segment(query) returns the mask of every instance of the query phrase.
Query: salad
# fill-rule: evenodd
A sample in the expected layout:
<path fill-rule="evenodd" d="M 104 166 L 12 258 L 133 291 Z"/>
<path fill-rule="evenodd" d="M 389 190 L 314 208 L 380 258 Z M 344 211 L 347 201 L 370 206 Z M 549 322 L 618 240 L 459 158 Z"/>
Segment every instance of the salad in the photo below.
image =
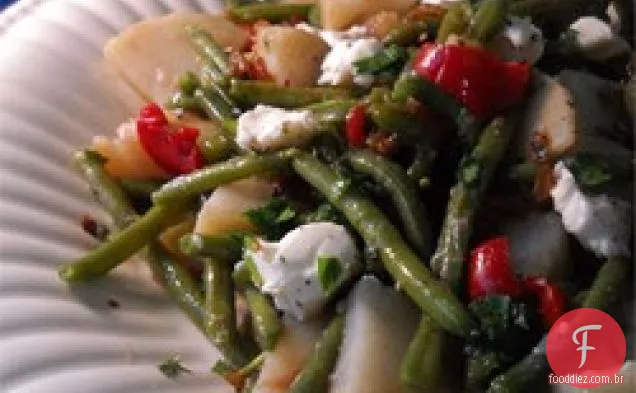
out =
<path fill-rule="evenodd" d="M 111 135 L 101 136 L 75 154 L 76 165 L 112 221 L 105 224 L 85 216 L 81 225 L 101 242 L 78 260 L 62 264 L 58 275 L 71 285 L 99 279 L 137 253 L 143 255 L 156 279 L 223 356 L 212 368 L 236 392 L 533 392 L 547 388 L 546 333 L 563 314 L 575 308 L 596 308 L 612 313 L 632 342 L 632 227 L 634 75 L 632 2 L 626 1 L 484 0 L 323 0 L 284 2 L 231 2 L 221 14 L 174 14 L 134 24 L 106 43 L 103 62 L 116 75 L 134 114 Z M 159 367 L 170 378 L 189 370 L 173 357 Z"/>

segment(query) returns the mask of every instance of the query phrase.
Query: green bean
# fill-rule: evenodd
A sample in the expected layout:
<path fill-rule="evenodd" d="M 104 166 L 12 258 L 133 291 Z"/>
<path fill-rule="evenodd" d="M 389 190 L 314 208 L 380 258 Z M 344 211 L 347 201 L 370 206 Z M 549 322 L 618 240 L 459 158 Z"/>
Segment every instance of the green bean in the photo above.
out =
<path fill-rule="evenodd" d="M 373 122 L 379 129 L 400 134 L 404 134 L 416 139 L 422 139 L 427 136 L 425 131 L 422 127 L 422 118 L 416 114 L 412 113 L 402 104 L 385 102 L 369 105 L 367 112 Z"/>
<path fill-rule="evenodd" d="M 630 273 L 632 266 L 631 260 L 621 257 L 614 257 L 607 260 L 597 273 L 596 277 L 589 289 L 586 293 L 580 307 L 585 308 L 593 308 L 607 311 L 618 299 L 619 292 L 632 277 Z M 502 374 L 493 379 L 487 393 L 517 393 L 534 391 L 532 382 L 539 380 L 548 373 L 549 367 L 545 353 L 546 336 L 536 345 L 532 352 L 519 362 Z"/>
<path fill-rule="evenodd" d="M 239 22 L 253 22 L 263 19 L 275 23 L 287 21 L 293 18 L 297 18 L 303 20 L 307 20 L 311 11 L 313 6 L 310 4 L 255 4 L 232 8 L 228 11 L 231 18 Z"/>
<path fill-rule="evenodd" d="M 477 144 L 471 152 L 464 157 L 458 170 L 456 185 L 451 190 L 446 216 L 435 253 L 431 259 L 431 268 L 444 280 L 453 286 L 459 285 L 462 275 L 463 266 L 466 250 L 472 229 L 472 222 L 476 211 L 496 169 L 506 150 L 512 133 L 512 126 L 506 123 L 503 118 L 496 118 L 483 132 Z"/>
<path fill-rule="evenodd" d="M 402 222 L 406 237 L 424 260 L 429 259 L 432 252 L 431 247 L 432 238 L 431 231 L 429 227 L 430 223 L 426 209 L 421 200 L 416 186 L 399 165 L 369 151 L 356 150 L 348 152 L 346 158 L 354 170 L 372 177 L 374 181 L 382 185 L 389 194 Z"/>
<path fill-rule="evenodd" d="M 203 84 L 217 83 L 222 86 L 226 85 L 228 81 L 228 75 L 223 74 L 215 65 L 205 64 L 201 69 L 201 80 Z"/>
<path fill-rule="evenodd" d="M 418 328 L 412 340 L 402 361 L 400 369 L 400 376 L 403 383 L 415 391 L 435 391 L 440 390 L 438 386 L 440 382 L 442 362 L 439 356 L 444 346 L 444 334 L 429 317 L 423 315 Z"/>
<path fill-rule="evenodd" d="M 137 214 L 123 189 L 120 186 L 106 171 L 104 167 L 106 159 L 94 151 L 88 150 L 82 150 L 75 153 L 74 158 L 77 165 L 85 179 L 88 181 L 90 187 L 99 203 L 111 216 L 115 224 L 118 228 L 123 228 L 127 226 L 138 218 Z"/>
<path fill-rule="evenodd" d="M 236 315 L 234 303 L 234 291 L 232 279 L 232 265 L 225 262 L 206 258 L 203 279 L 205 295 L 205 333 L 233 366 L 239 366 L 245 363 L 246 359 L 240 352 L 239 338 L 236 323 Z"/>
<path fill-rule="evenodd" d="M 196 102 L 207 115 L 210 118 L 222 123 L 226 120 L 235 118 L 240 112 L 238 109 L 230 105 L 217 88 L 213 87 L 203 87 L 196 90 L 194 96 Z"/>
<path fill-rule="evenodd" d="M 261 350 L 265 351 L 269 351 L 273 350 L 282 332 L 283 328 L 282 323 L 271 299 L 257 290 L 257 289 L 251 286 L 247 286 L 244 290 L 245 295 L 250 311 L 254 336 Z"/>
<path fill-rule="evenodd" d="M 192 48 L 199 54 L 206 64 L 219 70 L 222 74 L 227 75 L 231 74 L 232 68 L 228 56 L 224 49 L 217 43 L 209 32 L 200 26 L 192 25 L 188 25 L 186 28 L 186 33 L 188 34 Z"/>
<path fill-rule="evenodd" d="M 155 276 L 163 285 L 170 296 L 202 332 L 206 332 L 204 322 L 205 316 L 204 301 L 201 290 L 193 277 L 180 263 L 176 262 L 162 246 L 157 242 L 153 242 L 149 245 L 147 254 L 149 264 Z"/>
<path fill-rule="evenodd" d="M 357 101 L 353 100 L 332 100 L 310 105 L 305 108 L 311 110 L 315 120 L 323 127 L 339 127 L 344 125 L 348 113 L 352 107 L 356 105 Z"/>
<path fill-rule="evenodd" d="M 460 103 L 451 96 L 441 90 L 431 82 L 419 77 L 412 72 L 408 71 L 403 73 L 395 84 L 393 91 L 393 100 L 400 102 L 405 102 L 411 97 L 421 102 L 436 112 L 446 115 L 455 122 L 459 128 L 460 134 L 470 136 L 474 133 L 474 129 L 478 123 L 475 117 Z"/>
<path fill-rule="evenodd" d="M 479 3 L 479 7 L 474 15 L 472 23 L 469 28 L 467 33 L 467 37 L 483 44 L 488 43 L 492 37 L 493 37 L 502 30 L 508 11 L 510 0 L 484 0 Z"/>
<path fill-rule="evenodd" d="M 446 42 L 451 35 L 462 35 L 470 25 L 470 21 L 469 17 L 470 13 L 470 6 L 464 2 L 461 2 L 450 7 L 442 19 L 437 35 L 436 42 L 442 44 Z"/>
<path fill-rule="evenodd" d="M 417 44 L 421 37 L 430 31 L 429 23 L 422 21 L 415 21 L 413 22 L 399 25 L 391 30 L 383 39 L 383 42 L 386 46 L 391 45 L 408 46 Z"/>
<path fill-rule="evenodd" d="M 614 257 L 608 259 L 600 268 L 594 281 L 588 291 L 581 305 L 582 308 L 593 308 L 603 310 L 616 301 L 620 292 L 623 282 L 631 277 L 631 261 L 626 258 L 620 257 Z"/>
<path fill-rule="evenodd" d="M 309 154 L 303 154 L 293 160 L 293 167 L 300 176 L 315 188 L 325 195 L 328 201 L 344 214 L 353 227 L 358 231 L 368 246 L 378 250 L 382 263 L 398 284 L 429 316 L 445 329 L 457 335 L 465 336 L 473 323 L 464 307 L 445 284 L 435 280 L 428 269 L 406 244 L 399 232 L 372 202 L 354 193 L 348 180 Z"/>
<path fill-rule="evenodd" d="M 285 108 L 296 108 L 306 106 L 312 104 L 330 100 L 336 100 L 352 98 L 353 94 L 349 89 L 334 87 L 288 87 L 280 86 L 270 82 L 254 81 L 232 79 L 230 83 L 229 95 L 242 107 L 252 107 L 259 104 Z"/>
<path fill-rule="evenodd" d="M 200 87 L 201 83 L 200 79 L 195 73 L 191 71 L 187 71 L 179 78 L 178 82 L 179 90 L 184 94 L 188 96 L 193 95 L 195 90 Z"/>
<path fill-rule="evenodd" d="M 343 315 L 337 315 L 330 323 L 319 340 L 316 344 L 309 359 L 292 384 L 288 393 L 323 393 L 329 391 L 329 378 L 334 368 L 339 353 L 344 331 L 345 319 Z"/>
<path fill-rule="evenodd" d="M 308 15 L 307 19 L 310 25 L 318 27 L 322 26 L 321 25 L 321 11 L 320 6 L 317 1 L 311 8 L 308 14 Z"/>
<path fill-rule="evenodd" d="M 512 393 L 533 392 L 537 390 L 537 383 L 540 383 L 542 378 L 547 377 L 549 366 L 546 355 L 546 336 L 537 344 L 533 350 L 520 361 L 509 369 L 504 373 L 499 375 L 492 380 L 486 393 Z"/>
<path fill-rule="evenodd" d="M 169 101 L 165 103 L 167 109 L 174 109 L 183 109 L 182 110 L 198 114 L 205 114 L 205 113 L 197 100 L 193 96 L 184 94 L 184 93 L 180 91 L 171 96 Z"/>
<path fill-rule="evenodd" d="M 231 237 L 215 237 L 198 234 L 187 234 L 180 238 L 179 243 L 179 250 L 185 255 L 193 257 L 211 257 L 215 259 L 223 261 L 234 262 L 241 258 L 242 246 L 238 240 Z"/>
<path fill-rule="evenodd" d="M 288 164 L 289 160 L 299 153 L 296 149 L 289 149 L 278 152 L 267 154 L 238 156 L 223 162 L 211 165 L 186 175 L 179 176 L 163 185 L 158 191 L 153 194 L 153 202 L 160 204 L 174 204 L 198 196 L 202 193 L 210 191 L 219 186 L 225 184 L 258 174 L 282 169 Z"/>
<path fill-rule="evenodd" d="M 150 199 L 152 193 L 159 189 L 165 181 L 159 180 L 146 180 L 126 179 L 122 179 L 120 182 L 122 189 L 129 195 L 136 198 Z"/>
<path fill-rule="evenodd" d="M 117 233 L 106 241 L 74 262 L 65 264 L 59 269 L 59 274 L 62 279 L 69 283 L 92 280 L 103 276 L 142 248 L 157 236 L 166 228 L 179 222 L 183 219 L 184 213 L 190 210 L 191 205 L 187 199 L 181 203 L 168 206 L 154 206 L 143 216 L 121 231 Z"/>
<path fill-rule="evenodd" d="M 236 149 L 235 143 L 227 136 L 217 130 L 213 132 L 207 132 L 202 129 L 197 142 L 199 148 L 203 156 L 207 163 L 216 163 L 228 158 Z"/>

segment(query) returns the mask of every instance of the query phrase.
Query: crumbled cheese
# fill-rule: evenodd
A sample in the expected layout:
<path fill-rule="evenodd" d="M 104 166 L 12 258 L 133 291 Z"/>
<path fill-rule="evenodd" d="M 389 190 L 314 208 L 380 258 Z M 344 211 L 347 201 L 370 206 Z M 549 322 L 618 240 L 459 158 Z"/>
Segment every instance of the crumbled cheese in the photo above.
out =
<path fill-rule="evenodd" d="M 585 56 L 592 60 L 601 61 L 629 52 L 630 48 L 629 44 L 621 37 L 615 34 L 609 24 L 596 17 L 587 16 L 578 19 L 570 26 L 569 30 L 575 45 L 581 52 Z"/>
<path fill-rule="evenodd" d="M 328 301 L 329 294 L 324 289 L 319 277 L 318 266 L 320 258 L 332 258 L 340 264 L 340 275 L 336 282 L 339 285 L 351 278 L 361 267 L 354 239 L 343 226 L 328 222 L 320 222 L 300 226 L 286 234 L 279 243 L 259 241 L 255 250 L 248 250 L 246 256 L 253 261 L 262 281 L 261 290 L 265 293 L 272 295 L 276 307 L 302 321 L 319 313 Z"/>
<path fill-rule="evenodd" d="M 308 110 L 289 110 L 258 104 L 255 108 L 242 114 L 238 120 L 236 140 L 237 145 L 244 149 L 261 151 L 272 150 L 295 146 L 302 146 L 311 140 L 317 131 L 317 127 L 312 127 L 313 121 L 313 114 Z"/>
<path fill-rule="evenodd" d="M 537 62 L 543 54 L 545 45 L 545 41 L 541 30 L 530 22 L 530 18 L 521 18 L 512 16 L 507 18 L 503 30 L 489 42 L 489 47 L 502 58 L 509 61 L 524 61 L 533 64 Z"/>
<path fill-rule="evenodd" d="M 565 228 L 577 238 L 583 246 L 592 251 L 599 257 L 621 256 L 630 257 L 630 217 L 632 217 L 630 205 L 622 200 L 605 195 L 587 196 L 578 188 L 574 176 L 563 163 L 559 162 L 555 167 L 556 184 L 551 191 L 555 210 L 560 213 Z"/>
<path fill-rule="evenodd" d="M 375 78 L 370 75 L 362 75 L 356 74 L 354 64 L 355 62 L 364 58 L 372 56 L 382 50 L 383 46 L 381 42 L 376 38 L 370 37 L 366 27 L 357 25 L 353 26 L 348 30 L 343 32 L 320 30 L 303 23 L 295 26 L 304 31 L 319 35 L 330 46 L 330 51 L 325 58 L 321 66 L 321 75 L 317 84 L 326 85 L 336 85 L 345 84 L 352 81 L 355 84 L 368 87 L 373 84 Z"/>

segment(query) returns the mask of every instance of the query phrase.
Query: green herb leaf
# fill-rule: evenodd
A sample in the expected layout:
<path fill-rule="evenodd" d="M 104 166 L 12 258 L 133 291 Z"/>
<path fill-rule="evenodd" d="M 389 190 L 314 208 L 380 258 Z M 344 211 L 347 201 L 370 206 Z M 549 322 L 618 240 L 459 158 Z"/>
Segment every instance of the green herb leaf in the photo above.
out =
<path fill-rule="evenodd" d="M 192 371 L 180 364 L 180 360 L 178 355 L 174 355 L 167 359 L 157 367 L 167 378 L 173 379 L 184 373 L 191 373 Z"/>
<path fill-rule="evenodd" d="M 296 220 L 297 214 L 295 210 L 290 206 L 288 202 L 281 198 L 272 198 L 268 204 L 262 207 L 246 211 L 245 214 L 253 225 L 255 226 L 259 233 L 269 240 L 278 240 L 286 233 L 292 229 L 297 225 Z"/>
<path fill-rule="evenodd" d="M 323 203 L 317 207 L 314 211 L 310 212 L 304 216 L 302 220 L 304 223 L 327 222 L 331 222 L 341 224 L 347 223 L 342 215 L 332 204 L 328 203 Z"/>
<path fill-rule="evenodd" d="M 586 187 L 597 187 L 608 183 L 613 177 L 609 165 L 600 158 L 587 155 L 581 155 L 565 160 L 566 165 L 573 173 L 579 185 Z"/>
<path fill-rule="evenodd" d="M 335 290 L 343 273 L 343 269 L 341 263 L 337 258 L 328 256 L 320 256 L 317 260 L 318 277 L 322 288 L 326 293 L 330 293 Z"/>
<path fill-rule="evenodd" d="M 384 73 L 395 75 L 399 74 L 408 58 L 408 53 L 405 49 L 396 45 L 391 45 L 372 56 L 356 61 L 354 64 L 357 73 L 362 74 L 367 74 L 376 75 Z"/>

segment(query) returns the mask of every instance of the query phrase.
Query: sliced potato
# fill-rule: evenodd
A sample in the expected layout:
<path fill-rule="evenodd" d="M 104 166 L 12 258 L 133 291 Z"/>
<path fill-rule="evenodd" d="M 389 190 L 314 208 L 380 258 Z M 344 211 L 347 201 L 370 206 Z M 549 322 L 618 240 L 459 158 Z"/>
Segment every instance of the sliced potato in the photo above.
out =
<path fill-rule="evenodd" d="M 276 83 L 285 86 L 309 86 L 314 85 L 319 75 L 322 61 L 329 49 L 327 44 L 318 36 L 289 26 L 268 26 L 258 29 L 255 50 L 264 61 L 267 70 L 273 76 Z"/>
<path fill-rule="evenodd" d="M 186 14 L 174 14 L 137 23 L 129 27 L 108 42 L 104 48 L 104 60 L 114 67 L 129 84 L 146 100 L 165 102 L 173 91 L 176 79 L 186 71 L 198 72 L 200 68 L 195 54 L 190 48 L 184 26 L 191 24 L 197 24 L 208 30 L 220 45 L 237 49 L 242 47 L 246 44 L 248 37 L 247 33 L 237 25 L 220 15 Z"/>
<path fill-rule="evenodd" d="M 524 150 L 532 146 L 532 153 L 539 156 L 540 160 L 555 159 L 574 149 L 576 141 L 576 128 L 575 113 L 572 96 L 569 91 L 556 80 L 544 74 L 534 72 L 533 79 L 532 91 L 528 102 L 526 112 L 523 120 L 521 133 L 522 141 L 521 145 Z"/>
<path fill-rule="evenodd" d="M 310 322 L 300 323 L 289 317 L 284 317 L 284 332 L 274 351 L 266 354 L 266 358 L 252 393 L 284 393 L 288 391 L 291 384 L 296 376 L 300 371 L 311 353 L 314 345 L 320 336 L 325 325 L 323 321 L 319 320 L 314 320 Z"/>
<path fill-rule="evenodd" d="M 418 3 L 417 0 L 384 0 L 380 1 L 376 0 L 321 0 L 320 6 L 321 14 L 321 21 L 324 28 L 328 30 L 343 30 L 357 23 L 361 23 L 366 19 L 381 11 L 394 11 L 401 14 L 405 12 Z"/>
<path fill-rule="evenodd" d="M 250 230 L 252 227 L 244 212 L 264 205 L 270 200 L 275 188 L 272 183 L 258 178 L 248 178 L 217 188 L 204 204 L 197 217 L 194 232 L 205 235 L 213 236 L 226 234 L 231 231 Z"/>
<path fill-rule="evenodd" d="M 141 179 L 165 179 L 169 178 L 169 174 L 159 167 L 149 155 L 144 150 L 137 139 L 136 124 L 133 119 L 122 124 L 117 131 L 117 137 L 112 139 L 102 136 L 96 136 L 93 140 L 92 148 L 107 159 L 105 167 L 107 172 L 112 176 L 118 178 Z"/>
<path fill-rule="evenodd" d="M 387 287 L 371 276 L 365 276 L 356 285 L 350 294 L 346 315 L 344 336 L 339 358 L 332 378 L 331 393 L 400 393 L 405 391 L 400 379 L 399 370 L 402 359 L 418 324 L 420 314 L 417 308 L 410 300 L 397 292 L 391 287 Z"/>

